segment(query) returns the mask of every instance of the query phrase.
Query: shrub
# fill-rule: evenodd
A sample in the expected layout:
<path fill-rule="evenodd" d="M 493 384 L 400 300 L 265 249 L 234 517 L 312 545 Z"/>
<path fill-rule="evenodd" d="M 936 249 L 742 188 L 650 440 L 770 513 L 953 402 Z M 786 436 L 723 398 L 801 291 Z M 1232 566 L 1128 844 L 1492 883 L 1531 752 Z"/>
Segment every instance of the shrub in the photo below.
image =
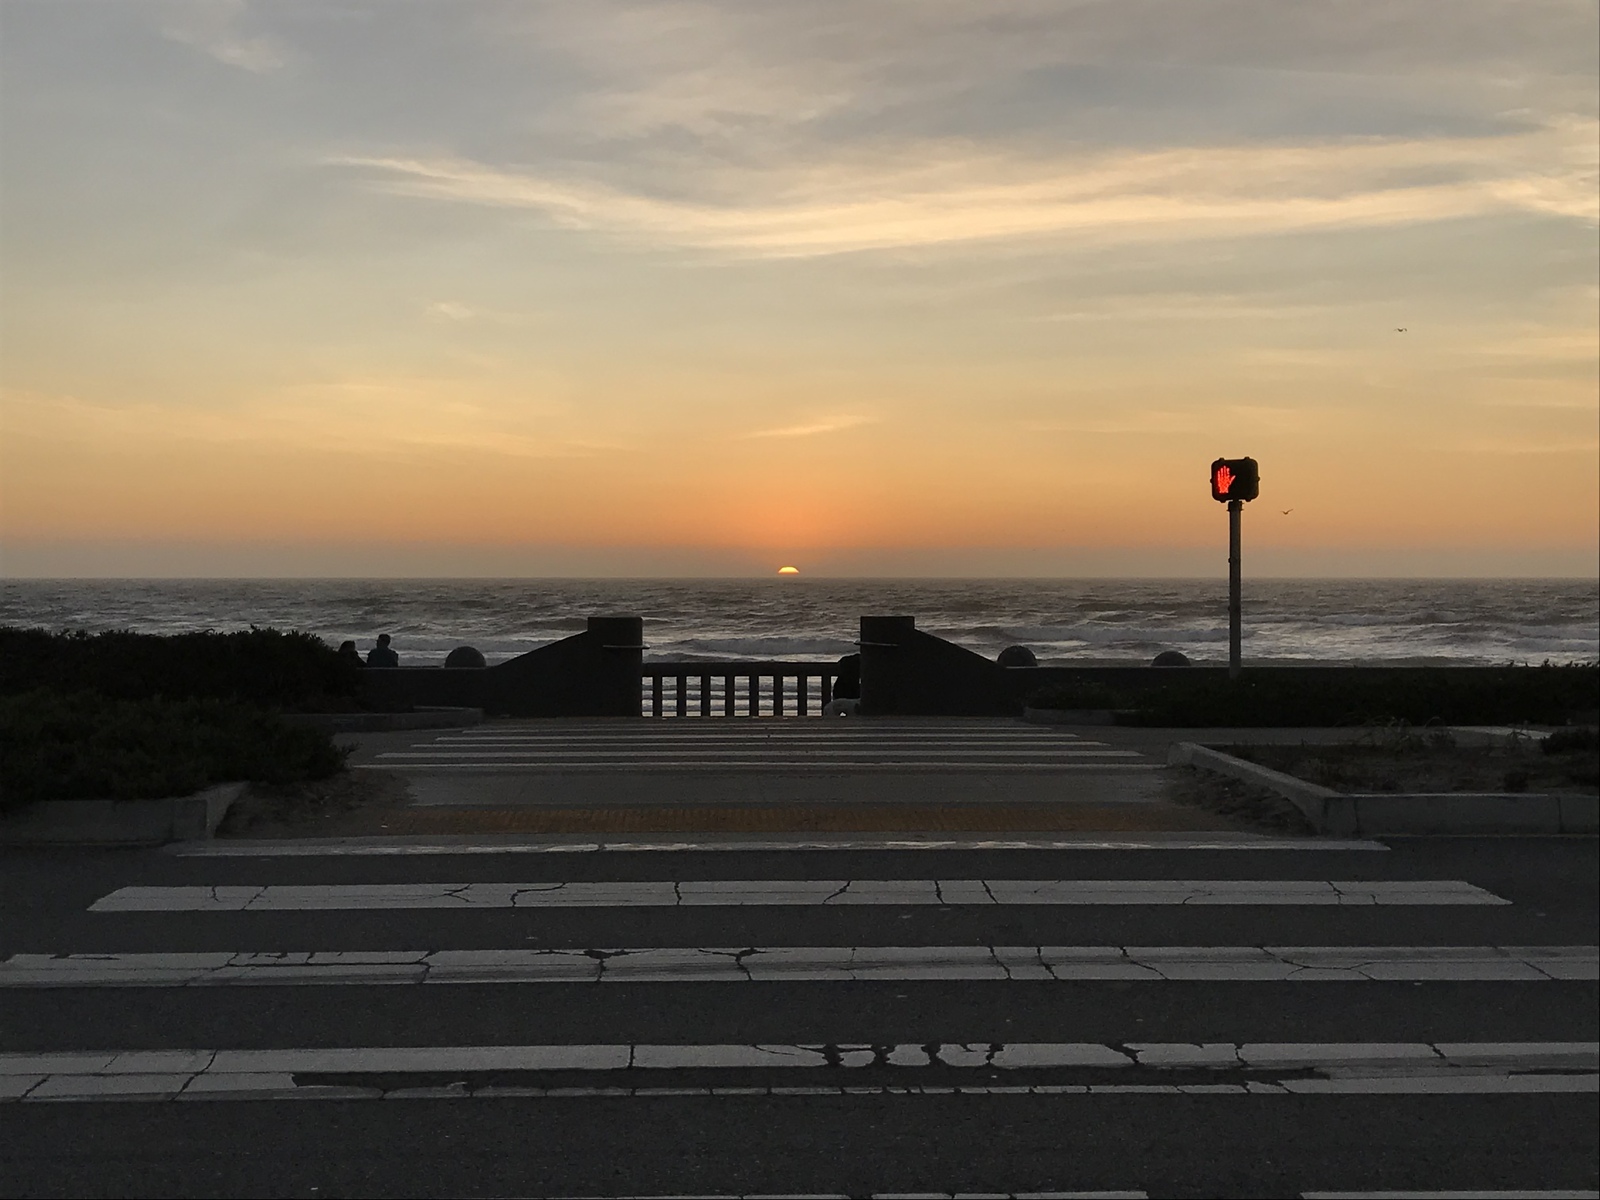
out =
<path fill-rule="evenodd" d="M 1166 682 L 1128 697 L 1116 707 L 1140 710 L 1131 719 L 1134 723 L 1157 726 L 1321 726 L 1380 725 L 1402 721 L 1411 725 L 1493 723 L 1560 723 L 1570 711 L 1591 705 L 1600 681 L 1600 672 L 1593 663 L 1567 666 L 1403 669 L 1381 668 L 1274 673 L 1271 668 L 1248 671 L 1237 680 L 1213 676 Z"/>
<path fill-rule="evenodd" d="M 1561 729 L 1552 732 L 1541 744 L 1542 751 L 1549 756 L 1569 752 L 1594 752 L 1600 749 L 1600 736 L 1594 728 L 1580 727 Z"/>
<path fill-rule="evenodd" d="M 253 628 L 247 631 L 190 633 L 167 637 L 129 632 L 51 633 L 45 630 L 0 627 L 0 696 L 44 689 L 65 693 L 94 691 L 110 697 L 134 700 L 154 697 L 231 699 L 280 710 L 337 710 L 358 707 L 362 671 L 312 634 Z"/>
<path fill-rule="evenodd" d="M 346 752 L 334 746 L 327 732 L 290 726 L 259 707 L 223 700 L 119 700 L 88 692 L 68 694 L 40 690 L 0 697 L 0 809 L 13 808 L 32 801 L 95 798 L 134 799 L 186 794 L 210 785 L 233 780 L 284 783 L 328 777 L 342 768 Z"/>

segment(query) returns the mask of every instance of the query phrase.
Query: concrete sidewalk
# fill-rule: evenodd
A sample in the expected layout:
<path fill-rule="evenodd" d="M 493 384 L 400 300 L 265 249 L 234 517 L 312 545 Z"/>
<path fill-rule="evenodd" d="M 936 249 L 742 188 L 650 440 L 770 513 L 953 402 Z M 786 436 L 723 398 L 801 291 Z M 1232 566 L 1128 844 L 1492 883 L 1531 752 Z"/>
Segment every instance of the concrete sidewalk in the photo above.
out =
<path fill-rule="evenodd" d="M 495 721 L 464 731 L 350 736 L 352 768 L 396 774 L 406 782 L 412 805 L 383 814 L 382 832 L 563 834 L 674 833 L 1196 831 L 1240 828 L 1229 819 L 1172 801 L 1163 743 L 1117 736 L 1129 731 L 1035 726 L 1009 719 L 860 719 L 706 720 L 690 718 L 658 721 Z"/>

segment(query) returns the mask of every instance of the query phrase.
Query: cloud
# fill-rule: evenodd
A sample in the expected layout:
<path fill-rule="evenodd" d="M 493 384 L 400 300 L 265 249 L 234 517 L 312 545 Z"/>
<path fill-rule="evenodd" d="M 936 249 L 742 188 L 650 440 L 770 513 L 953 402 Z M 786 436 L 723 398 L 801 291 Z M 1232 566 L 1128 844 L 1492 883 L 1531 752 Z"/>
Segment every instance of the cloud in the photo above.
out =
<path fill-rule="evenodd" d="M 577 68 L 580 90 L 548 120 L 622 140 L 670 130 L 741 143 L 868 112 L 908 120 L 953 106 L 971 117 L 985 105 L 985 88 L 1008 85 L 1045 71 L 1108 68 L 1124 80 L 1136 72 L 1240 73 L 1275 75 L 1278 89 L 1354 82 L 1363 99 L 1376 94 L 1422 96 L 1421 110 L 1437 114 L 1437 99 L 1461 81 L 1491 81 L 1503 96 L 1565 98 L 1591 107 L 1595 13 L 1591 0 L 1556 0 L 1520 8 L 1517 21 L 1506 21 L 1503 0 L 1389 0 L 1385 4 L 1285 5 L 1278 0 L 987 0 L 983 3 L 884 0 L 868 5 L 812 0 L 767 4 L 717 0 L 585 0 L 583 4 L 506 6 L 480 23 L 483 38 L 500 47 L 521 44 Z M 1031 106 L 1044 123 L 1058 126 L 1080 108 L 1092 124 L 1106 115 L 1091 93 L 1068 107 Z M 1012 119 L 1027 119 L 1030 106 L 1012 106 Z"/>
<path fill-rule="evenodd" d="M 664 195 L 602 180 L 547 175 L 458 158 L 340 156 L 331 164 L 361 171 L 378 190 L 439 201 L 537 211 L 556 225 L 668 246 L 776 258 L 943 246 L 1001 239 L 1070 237 L 1076 241 L 1224 237 L 1314 229 L 1395 225 L 1520 211 L 1588 222 L 1600 221 L 1600 122 L 1569 120 L 1513 135 L 1468 138 L 1376 139 L 1257 143 L 1040 155 L 946 139 L 867 155 L 842 148 L 831 162 L 752 170 L 732 166 L 700 173 L 700 195 Z"/>
<path fill-rule="evenodd" d="M 1146 410 L 1142 411 L 1122 411 L 1107 419 L 1072 419 L 1061 421 L 1037 422 L 1025 423 L 1024 428 L 1030 432 L 1111 435 L 1142 435 L 1187 434 L 1202 428 L 1199 416 L 1191 413 Z"/>
<path fill-rule="evenodd" d="M 463 399 L 456 381 L 398 377 L 291 385 L 226 408 L 160 403 L 106 404 L 67 395 L 12 391 L 3 397 L 8 436 L 35 435 L 57 445 L 105 444 L 124 450 L 166 445 L 215 446 L 240 445 L 300 452 L 337 450 L 343 456 L 400 459 L 463 451 L 492 456 L 537 459 L 591 457 L 599 444 L 568 439 L 548 429 L 548 415 L 521 399 L 511 411 L 493 398 Z"/>
<path fill-rule="evenodd" d="M 173 6 L 162 28 L 163 36 L 172 41 L 189 46 L 224 64 L 258 74 L 274 71 L 285 65 L 280 42 L 268 36 L 245 36 L 238 31 L 235 24 L 246 12 L 245 0 L 192 0 Z"/>
<path fill-rule="evenodd" d="M 1544 456 L 1578 454 L 1593 456 L 1600 448 L 1600 440 L 1590 437 L 1553 441 L 1529 441 L 1503 437 L 1488 437 L 1463 440 L 1439 447 L 1448 452 L 1485 455 L 1520 456 Z"/>
<path fill-rule="evenodd" d="M 877 418 L 859 415 L 844 415 L 824 418 L 809 423 L 751 432 L 743 435 L 745 439 L 770 438 L 798 438 L 816 436 L 845 430 L 876 422 Z"/>
<path fill-rule="evenodd" d="M 441 317 L 457 322 L 469 320 L 475 315 L 474 310 L 461 303 L 453 301 L 442 301 L 429 304 L 427 311 L 430 315 Z"/>

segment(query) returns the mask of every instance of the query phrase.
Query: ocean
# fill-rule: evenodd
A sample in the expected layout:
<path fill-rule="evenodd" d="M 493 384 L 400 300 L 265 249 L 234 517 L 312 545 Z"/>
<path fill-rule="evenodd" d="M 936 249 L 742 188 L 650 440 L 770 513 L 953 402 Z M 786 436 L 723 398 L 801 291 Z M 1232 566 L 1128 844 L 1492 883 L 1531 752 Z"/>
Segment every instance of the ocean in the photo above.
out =
<path fill-rule="evenodd" d="M 912 614 L 918 627 L 992 657 L 1007 645 L 1025 644 L 1045 663 L 1139 663 L 1166 649 L 1178 649 L 1198 663 L 1227 661 L 1226 581 L 1217 580 L 865 580 L 800 578 L 747 580 L 0 580 L 0 625 L 161 633 L 256 626 L 309 631 L 332 644 L 354 639 L 364 654 L 378 633 L 389 632 L 405 665 L 438 665 L 456 645 L 475 645 L 492 664 L 583 629 L 588 615 L 626 614 L 644 617 L 647 660 L 834 658 L 852 651 L 860 614 Z M 1487 664 L 1594 661 L 1600 658 L 1600 585 L 1592 580 L 1247 580 L 1244 596 L 1244 653 L 1247 661 L 1367 664 Z"/>

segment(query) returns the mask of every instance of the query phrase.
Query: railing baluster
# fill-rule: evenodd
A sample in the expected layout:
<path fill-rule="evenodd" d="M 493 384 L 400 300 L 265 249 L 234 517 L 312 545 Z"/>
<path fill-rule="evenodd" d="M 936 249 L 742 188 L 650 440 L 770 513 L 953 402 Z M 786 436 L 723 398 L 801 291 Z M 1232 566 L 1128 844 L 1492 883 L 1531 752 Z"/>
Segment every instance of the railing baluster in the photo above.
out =
<path fill-rule="evenodd" d="M 702 716 L 737 716 L 785 718 L 790 715 L 809 717 L 822 715 L 835 697 L 836 674 L 827 663 L 816 662 L 656 662 L 642 668 L 640 703 L 642 715 L 655 718 Z M 691 696 L 691 680 L 698 691 L 698 700 Z M 811 688 L 814 679 L 818 691 L 814 701 Z M 794 691 L 792 708 L 787 692 Z"/>

